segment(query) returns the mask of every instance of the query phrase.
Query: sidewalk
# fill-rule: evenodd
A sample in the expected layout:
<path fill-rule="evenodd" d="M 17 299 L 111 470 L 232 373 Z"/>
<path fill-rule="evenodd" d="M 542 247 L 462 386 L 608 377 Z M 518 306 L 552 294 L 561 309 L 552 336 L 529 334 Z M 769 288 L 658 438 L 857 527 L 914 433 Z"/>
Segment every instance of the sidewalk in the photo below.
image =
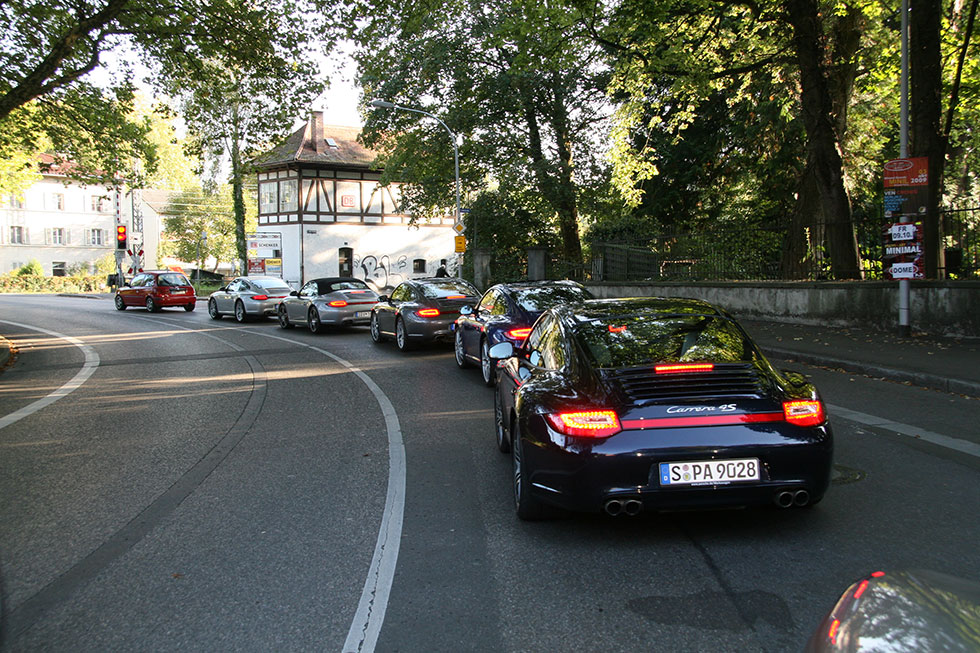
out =
<path fill-rule="evenodd" d="M 773 359 L 790 360 L 884 378 L 953 393 L 980 397 L 980 339 L 957 339 L 926 335 L 916 335 L 906 338 L 876 329 L 811 326 L 755 320 L 738 320 L 766 355 Z"/>

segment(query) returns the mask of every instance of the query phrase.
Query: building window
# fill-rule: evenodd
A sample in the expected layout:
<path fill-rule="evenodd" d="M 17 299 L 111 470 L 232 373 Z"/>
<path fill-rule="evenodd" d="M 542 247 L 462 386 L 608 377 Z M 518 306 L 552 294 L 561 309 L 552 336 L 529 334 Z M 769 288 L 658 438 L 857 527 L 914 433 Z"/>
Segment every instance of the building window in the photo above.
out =
<path fill-rule="evenodd" d="M 278 186 L 276 182 L 266 182 L 260 184 L 259 193 L 260 213 L 273 213 L 277 212 L 278 204 Z"/>
<path fill-rule="evenodd" d="M 64 210 L 64 205 L 65 197 L 63 193 L 50 193 L 48 196 L 48 209 L 53 210 Z"/>
<path fill-rule="evenodd" d="M 50 230 L 50 243 L 54 245 L 65 245 L 65 230 L 62 228 L 54 228 Z"/>
<path fill-rule="evenodd" d="M 91 196 L 91 211 L 101 213 L 111 212 L 111 203 L 109 198 L 105 196 Z"/>
<path fill-rule="evenodd" d="M 426 259 L 414 259 L 413 264 L 413 272 L 417 274 L 424 274 L 426 271 Z"/>
<path fill-rule="evenodd" d="M 67 276 L 66 271 L 66 262 L 60 262 L 56 261 L 52 263 L 52 276 L 61 277 Z"/>
<path fill-rule="evenodd" d="M 297 211 L 298 203 L 297 180 L 294 179 L 280 182 L 280 212 L 288 212 Z"/>
<path fill-rule="evenodd" d="M 105 244 L 104 231 L 100 229 L 88 229 L 86 232 L 86 244 L 100 246 Z"/>
<path fill-rule="evenodd" d="M 25 209 L 25 202 L 24 198 L 12 194 L 8 196 L 7 201 L 8 208 L 13 209 Z"/>
<path fill-rule="evenodd" d="M 24 228 L 21 226 L 10 226 L 10 244 L 24 244 Z"/>

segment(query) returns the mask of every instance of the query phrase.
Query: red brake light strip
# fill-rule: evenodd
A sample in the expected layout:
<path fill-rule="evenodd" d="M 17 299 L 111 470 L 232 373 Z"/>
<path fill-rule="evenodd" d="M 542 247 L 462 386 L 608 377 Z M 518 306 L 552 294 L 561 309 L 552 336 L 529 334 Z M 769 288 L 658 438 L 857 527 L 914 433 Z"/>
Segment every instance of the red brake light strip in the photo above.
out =
<path fill-rule="evenodd" d="M 622 424 L 625 429 L 686 427 L 729 425 L 752 423 L 759 423 L 778 422 L 784 420 L 784 413 L 767 413 L 722 415 L 707 415 L 684 417 L 623 420 Z"/>
<path fill-rule="evenodd" d="M 714 365 L 710 363 L 678 363 L 676 364 L 666 364 L 656 365 L 654 369 L 657 374 L 687 373 L 713 371 Z"/>

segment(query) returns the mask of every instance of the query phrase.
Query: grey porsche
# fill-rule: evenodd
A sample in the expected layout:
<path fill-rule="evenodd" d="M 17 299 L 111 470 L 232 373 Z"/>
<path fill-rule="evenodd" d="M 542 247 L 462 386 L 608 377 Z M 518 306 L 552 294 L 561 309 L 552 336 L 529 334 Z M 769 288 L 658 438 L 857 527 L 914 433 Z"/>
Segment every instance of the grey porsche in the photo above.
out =
<path fill-rule="evenodd" d="M 298 291 L 293 291 L 277 305 L 276 313 L 280 327 L 284 329 L 290 328 L 296 324 L 305 324 L 313 334 L 322 332 L 326 326 L 342 326 L 369 325 L 371 317 L 371 309 L 378 300 L 378 294 L 362 280 L 350 277 L 332 277 L 315 279 L 308 282 Z"/>

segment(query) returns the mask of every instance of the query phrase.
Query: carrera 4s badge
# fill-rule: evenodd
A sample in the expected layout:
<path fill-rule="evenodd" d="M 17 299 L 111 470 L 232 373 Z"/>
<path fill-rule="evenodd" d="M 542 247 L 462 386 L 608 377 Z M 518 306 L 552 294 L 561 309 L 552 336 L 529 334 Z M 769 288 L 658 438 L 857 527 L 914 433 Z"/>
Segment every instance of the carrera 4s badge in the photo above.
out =
<path fill-rule="evenodd" d="M 695 414 L 717 412 L 733 412 L 737 409 L 735 404 L 724 404 L 717 406 L 671 406 L 666 410 L 667 414 Z"/>

